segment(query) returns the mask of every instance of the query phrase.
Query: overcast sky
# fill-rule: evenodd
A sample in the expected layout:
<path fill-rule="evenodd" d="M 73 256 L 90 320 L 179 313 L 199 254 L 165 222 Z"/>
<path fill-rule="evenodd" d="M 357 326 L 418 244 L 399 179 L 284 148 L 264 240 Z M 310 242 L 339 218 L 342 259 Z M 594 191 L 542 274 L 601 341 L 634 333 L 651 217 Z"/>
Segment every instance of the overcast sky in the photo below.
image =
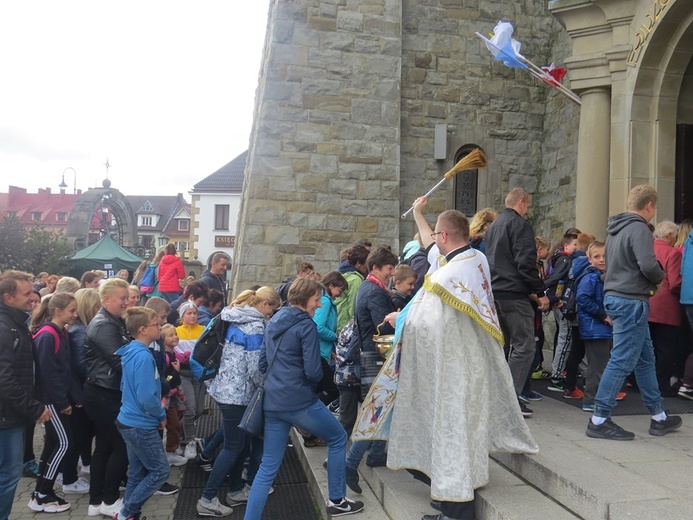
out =
<path fill-rule="evenodd" d="M 105 161 L 109 158 L 111 185 L 127 195 L 174 195 L 181 191 L 189 202 L 191 187 L 248 148 L 258 76 L 265 35 L 269 0 L 131 1 L 1 1 L 0 7 L 0 192 L 7 192 L 9 184 L 25 188 L 32 192 L 47 186 L 57 193 L 62 173 L 70 166 L 76 173 L 76 188 L 84 190 L 101 184 L 106 174 Z M 75 175 L 71 169 L 64 174 L 69 194 L 74 189 Z"/>

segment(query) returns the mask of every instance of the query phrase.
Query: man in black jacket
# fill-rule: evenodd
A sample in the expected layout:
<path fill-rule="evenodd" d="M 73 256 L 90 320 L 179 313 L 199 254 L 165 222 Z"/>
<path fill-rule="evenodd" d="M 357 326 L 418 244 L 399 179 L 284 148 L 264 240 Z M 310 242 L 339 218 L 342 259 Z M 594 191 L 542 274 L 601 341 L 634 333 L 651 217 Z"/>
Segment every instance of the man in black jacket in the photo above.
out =
<path fill-rule="evenodd" d="M 224 304 L 228 304 L 228 297 L 226 285 L 226 273 L 230 266 L 230 257 L 225 253 L 218 252 L 213 255 L 210 269 L 203 272 L 199 279 L 202 282 L 210 289 L 216 289 L 220 291 L 224 294 Z"/>
<path fill-rule="evenodd" d="M 11 511 L 17 484 L 22 475 L 25 431 L 26 425 L 32 422 L 40 424 L 49 420 L 51 415 L 49 410 L 34 397 L 35 387 L 34 373 L 33 340 L 26 326 L 27 312 L 31 312 L 30 299 L 33 289 L 30 274 L 17 271 L 7 271 L 0 281 L 0 471 L 0 518 L 8 518 Z"/>
<path fill-rule="evenodd" d="M 531 197 L 528 192 L 521 188 L 514 188 L 506 197 L 505 203 L 506 208 L 490 226 L 486 234 L 486 253 L 492 277 L 491 284 L 501 325 L 505 336 L 506 346 L 509 346 L 508 362 L 516 392 L 519 397 L 531 369 L 535 352 L 534 333 L 534 311 L 530 302 L 530 296 L 534 295 L 540 311 L 546 311 L 549 306 L 549 301 L 545 294 L 543 283 L 537 274 L 535 236 L 530 224 L 525 218 L 531 205 Z M 520 406 L 525 417 L 531 417 L 532 411 L 520 402 Z"/>

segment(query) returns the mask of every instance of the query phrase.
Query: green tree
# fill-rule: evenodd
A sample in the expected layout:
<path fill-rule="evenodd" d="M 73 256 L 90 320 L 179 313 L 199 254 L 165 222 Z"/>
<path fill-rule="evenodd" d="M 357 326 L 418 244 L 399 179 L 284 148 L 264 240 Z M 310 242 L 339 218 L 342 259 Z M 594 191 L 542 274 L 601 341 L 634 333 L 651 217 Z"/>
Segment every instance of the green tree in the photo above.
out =
<path fill-rule="evenodd" d="M 0 270 L 15 269 L 22 269 L 25 264 L 25 246 L 26 234 L 19 219 L 15 216 L 5 216 L 0 223 Z"/>
<path fill-rule="evenodd" d="M 58 234 L 42 229 L 38 224 L 26 231 L 26 239 L 24 243 L 25 251 L 25 256 L 28 266 L 24 269 L 30 272 L 37 273 L 42 271 L 59 274 L 66 274 L 69 269 L 69 259 L 74 255 L 74 249 L 62 234 Z"/>
<path fill-rule="evenodd" d="M 33 273 L 44 271 L 51 273 L 64 274 L 68 271 L 69 265 L 68 261 L 74 253 L 73 248 L 63 236 L 43 229 L 37 224 L 28 230 L 24 228 L 17 216 L 6 216 L 0 222 L 0 270 L 17 269 Z"/>

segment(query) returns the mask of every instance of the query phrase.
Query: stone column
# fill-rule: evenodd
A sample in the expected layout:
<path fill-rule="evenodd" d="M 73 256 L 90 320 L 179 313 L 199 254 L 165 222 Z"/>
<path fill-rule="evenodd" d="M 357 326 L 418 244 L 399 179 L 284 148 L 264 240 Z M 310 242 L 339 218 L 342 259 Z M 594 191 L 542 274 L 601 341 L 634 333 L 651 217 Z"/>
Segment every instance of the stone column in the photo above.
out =
<path fill-rule="evenodd" d="M 597 238 L 604 239 L 606 235 L 605 229 L 609 212 L 610 145 L 611 109 L 611 100 L 610 89 L 606 87 L 589 88 L 580 93 L 582 102 L 580 117 L 576 190 L 576 227 L 582 231 L 594 234 Z"/>

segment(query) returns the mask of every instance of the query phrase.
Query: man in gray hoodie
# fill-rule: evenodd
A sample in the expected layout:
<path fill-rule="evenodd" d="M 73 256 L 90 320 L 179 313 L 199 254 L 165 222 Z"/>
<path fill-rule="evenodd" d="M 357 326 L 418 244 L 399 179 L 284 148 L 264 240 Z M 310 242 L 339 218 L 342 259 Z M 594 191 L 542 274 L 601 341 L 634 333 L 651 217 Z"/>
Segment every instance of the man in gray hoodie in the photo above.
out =
<path fill-rule="evenodd" d="M 649 299 L 656 291 L 664 276 L 664 271 L 654 256 L 653 237 L 648 225 L 656 213 L 657 191 L 650 185 L 638 185 L 630 191 L 627 203 L 627 211 L 608 218 L 606 249 L 607 269 L 604 282 L 604 307 L 613 324 L 613 346 L 610 359 L 603 373 L 595 399 L 594 414 L 588 423 L 586 433 L 588 437 L 615 440 L 632 440 L 634 435 L 615 424 L 610 417 L 615 404 L 616 396 L 628 375 L 634 371 L 643 401 L 651 414 L 650 435 L 661 436 L 680 427 L 683 422 L 679 416 L 667 416 L 662 407 L 662 398 L 656 378 L 654 350 L 648 327 Z"/>

